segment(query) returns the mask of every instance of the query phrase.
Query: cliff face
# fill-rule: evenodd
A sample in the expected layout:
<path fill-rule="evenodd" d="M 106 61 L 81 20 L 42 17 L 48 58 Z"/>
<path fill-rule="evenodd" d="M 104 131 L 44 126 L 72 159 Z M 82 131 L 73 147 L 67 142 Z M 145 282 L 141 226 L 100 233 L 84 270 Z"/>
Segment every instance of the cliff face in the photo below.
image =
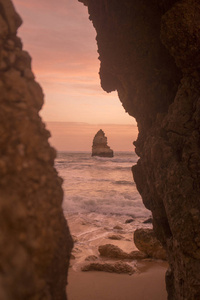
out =
<path fill-rule="evenodd" d="M 0 102 L 1 106 L 0 113 L 0 241 L 0 299 L 8 300 L 29 299 L 49 299 L 62 300 L 66 299 L 65 290 L 69 258 L 72 245 L 72 240 L 61 208 L 63 195 L 61 187 L 62 180 L 58 176 L 54 166 L 55 150 L 48 145 L 49 134 L 41 120 L 38 113 L 43 104 L 43 93 L 39 85 L 35 82 L 31 67 L 31 59 L 28 53 L 22 50 L 22 45 L 20 40 L 16 35 L 17 28 L 21 25 L 21 21 L 10 0 L 0 0 Z"/>
<path fill-rule="evenodd" d="M 200 278 L 199 274 L 200 266 L 200 204 L 199 200 L 200 188 L 200 137 L 199 133 L 200 117 L 200 80 L 199 76 L 200 64 L 200 3 L 196 0 L 168 0 L 164 1 L 152 0 L 147 1 L 139 0 L 126 0 L 122 1 L 106 0 L 78 0 L 88 6 L 89 14 L 97 33 L 97 40 L 100 62 L 101 60 L 100 75 L 102 88 L 108 92 L 117 90 L 123 106 L 128 113 L 136 118 L 139 130 L 139 135 L 136 143 L 136 152 L 140 158 L 137 165 L 133 167 L 134 178 L 144 203 L 146 207 L 152 211 L 154 229 L 157 236 L 167 251 L 170 268 L 167 273 L 166 280 L 169 299 L 186 300 L 200 299 Z"/>
<path fill-rule="evenodd" d="M 113 151 L 107 144 L 107 137 L 106 137 L 104 132 L 100 129 L 96 134 L 93 140 L 92 151 L 92 156 L 109 157 L 113 157 Z"/>

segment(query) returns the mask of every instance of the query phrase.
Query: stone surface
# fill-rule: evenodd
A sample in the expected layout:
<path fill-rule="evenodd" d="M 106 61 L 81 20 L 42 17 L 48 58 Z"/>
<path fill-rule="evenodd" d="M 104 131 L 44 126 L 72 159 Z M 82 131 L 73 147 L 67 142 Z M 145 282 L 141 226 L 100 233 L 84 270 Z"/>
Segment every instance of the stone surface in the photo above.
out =
<path fill-rule="evenodd" d="M 108 238 L 108 239 L 115 240 L 120 240 L 124 239 L 124 237 L 120 235 L 114 234 L 113 235 L 109 235 Z"/>
<path fill-rule="evenodd" d="M 31 59 L 28 53 L 22 49 L 21 41 L 16 35 L 17 30 L 21 23 L 21 19 L 16 12 L 10 0 L 0 0 L 0 126 L 0 256 L 0 299 L 9 300 L 47 299 L 66 300 L 66 284 L 72 241 L 62 210 L 63 192 L 61 186 L 62 182 L 54 168 L 55 150 L 49 146 L 48 139 L 50 135 L 38 114 L 43 104 L 43 93 L 41 88 L 35 80 L 31 68 Z"/>
<path fill-rule="evenodd" d="M 120 231 L 124 229 L 120 226 L 118 225 L 117 225 L 112 228 L 115 230 L 119 230 Z"/>
<path fill-rule="evenodd" d="M 147 258 L 147 255 L 143 252 L 137 251 L 133 251 L 129 253 L 124 252 L 124 251 L 117 246 L 112 244 L 106 244 L 104 245 L 100 245 L 98 249 L 100 254 L 100 256 L 115 259 L 129 259 L 127 260 L 142 259 Z"/>
<path fill-rule="evenodd" d="M 85 260 L 86 261 L 95 261 L 99 258 L 98 257 L 94 255 L 90 255 L 86 257 Z"/>
<path fill-rule="evenodd" d="M 100 75 L 102 88 L 108 92 L 117 90 L 120 99 L 126 111 L 136 119 L 140 135 L 135 143 L 137 153 L 140 158 L 137 164 L 133 168 L 134 179 L 146 207 L 152 211 L 154 230 L 158 238 L 167 251 L 170 267 L 166 280 L 169 298 L 175 300 L 191 300 L 200 299 L 200 278 L 199 274 L 200 266 L 200 207 L 199 203 L 200 185 L 200 132 L 200 72 L 200 4 L 199 0 L 168 0 L 164 1 L 156 0 L 126 0 L 122 1 L 106 0 L 78 0 L 88 6 L 89 15 L 97 32 L 97 40 L 100 63 Z"/>
<path fill-rule="evenodd" d="M 107 137 L 106 137 L 104 132 L 100 129 L 96 134 L 93 140 L 92 151 L 92 156 L 109 157 L 113 157 L 113 152 L 107 144 Z"/>
<path fill-rule="evenodd" d="M 116 246 L 112 244 L 106 244 L 104 245 L 100 245 L 98 249 L 99 252 L 101 256 L 108 257 L 108 258 L 123 259 L 127 259 L 129 258 L 129 254 L 125 252 L 117 246 Z"/>
<path fill-rule="evenodd" d="M 165 250 L 162 246 L 162 245 L 158 240 L 155 235 L 154 231 L 151 229 L 144 229 L 140 228 L 140 229 L 135 230 L 134 235 L 134 242 L 137 248 L 144 253 L 146 253 L 148 257 L 165 260 L 167 259 L 166 251 Z"/>
<path fill-rule="evenodd" d="M 125 224 L 128 224 L 134 222 L 134 219 L 127 219 L 125 222 Z"/>
<path fill-rule="evenodd" d="M 121 274 L 123 273 L 131 275 L 135 272 L 135 269 L 131 266 L 128 264 L 124 262 L 118 261 L 120 262 L 110 263 L 105 263 L 101 262 L 91 263 L 86 265 L 81 268 L 82 271 L 102 271 L 112 273 L 116 273 Z"/>

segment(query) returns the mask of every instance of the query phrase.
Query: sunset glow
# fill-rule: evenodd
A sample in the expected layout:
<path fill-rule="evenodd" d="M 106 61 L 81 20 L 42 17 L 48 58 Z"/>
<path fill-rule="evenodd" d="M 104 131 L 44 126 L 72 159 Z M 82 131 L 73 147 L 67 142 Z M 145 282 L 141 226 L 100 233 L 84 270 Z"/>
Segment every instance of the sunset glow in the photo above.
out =
<path fill-rule="evenodd" d="M 60 0 L 59 4 L 52 0 L 14 0 L 15 7 L 22 18 L 24 23 L 20 28 L 18 34 L 21 38 L 25 49 L 32 55 L 32 67 L 37 80 L 42 86 L 45 96 L 45 104 L 41 112 L 42 119 L 47 122 L 81 122 L 93 124 L 129 124 L 136 125 L 135 120 L 126 113 L 119 100 L 116 92 L 108 94 L 101 89 L 99 77 L 99 64 L 96 41 L 96 33 L 91 23 L 88 18 L 87 8 L 76 0 Z"/>

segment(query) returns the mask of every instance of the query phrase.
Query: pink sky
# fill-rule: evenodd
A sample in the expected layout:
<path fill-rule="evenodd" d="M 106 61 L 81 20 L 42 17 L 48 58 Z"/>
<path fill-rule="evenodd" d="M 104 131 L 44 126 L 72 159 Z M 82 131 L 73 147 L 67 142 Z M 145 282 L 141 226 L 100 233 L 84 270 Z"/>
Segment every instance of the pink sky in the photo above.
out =
<path fill-rule="evenodd" d="M 65 122 L 48 122 L 47 127 L 51 132 L 52 136 L 50 139 L 50 143 L 60 151 L 91 151 L 93 139 L 98 130 L 102 129 L 107 137 L 108 145 L 115 151 L 133 151 L 134 149 L 133 142 L 136 138 L 138 133 L 137 126 L 128 124 L 126 125 L 118 124 L 120 125 L 112 124 L 96 124 Z"/>
<path fill-rule="evenodd" d="M 81 122 L 93 124 L 129 124 L 136 125 L 135 120 L 125 112 L 117 96 L 116 92 L 108 94 L 101 90 L 98 72 L 99 72 L 99 63 L 96 42 L 95 38 L 96 34 L 91 22 L 88 18 L 87 8 L 76 0 L 60 0 L 57 2 L 54 0 L 13 0 L 15 6 L 25 23 L 19 29 L 18 34 L 22 39 L 25 50 L 29 51 L 33 59 L 32 64 L 36 79 L 42 86 L 45 96 L 45 104 L 41 113 L 42 118 L 47 122 Z M 54 129 L 54 135 L 59 134 Z"/>

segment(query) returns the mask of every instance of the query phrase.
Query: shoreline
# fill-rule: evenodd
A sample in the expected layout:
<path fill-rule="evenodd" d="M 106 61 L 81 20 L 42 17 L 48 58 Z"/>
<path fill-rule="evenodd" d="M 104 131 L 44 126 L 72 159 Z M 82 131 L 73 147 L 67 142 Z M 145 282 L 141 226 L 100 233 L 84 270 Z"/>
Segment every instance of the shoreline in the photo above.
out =
<path fill-rule="evenodd" d="M 107 216 L 103 221 L 101 215 L 94 213 L 88 214 L 76 214 L 68 216 L 68 223 L 75 243 L 72 253 L 72 258 L 70 262 L 67 291 L 68 296 L 68 300 L 157 300 L 167 300 L 167 293 L 165 287 L 165 275 L 168 265 L 166 261 L 150 259 L 148 258 L 140 260 L 120 260 L 127 263 L 135 268 L 135 272 L 131 275 L 125 274 L 108 273 L 103 271 L 89 271 L 85 272 L 81 271 L 82 266 L 92 261 L 86 261 L 88 256 L 95 256 L 98 262 L 111 262 L 118 261 L 120 259 L 103 258 L 99 255 L 98 248 L 100 245 L 111 244 L 117 246 L 124 251 L 129 253 L 137 249 L 133 241 L 133 232 L 138 226 L 136 220 L 129 224 L 125 224 L 126 216 Z M 119 240 L 109 239 L 112 234 L 122 237 Z M 140 224 L 140 227 L 148 228 L 153 226 L 150 224 Z M 119 229 L 115 229 L 117 224 Z"/>

